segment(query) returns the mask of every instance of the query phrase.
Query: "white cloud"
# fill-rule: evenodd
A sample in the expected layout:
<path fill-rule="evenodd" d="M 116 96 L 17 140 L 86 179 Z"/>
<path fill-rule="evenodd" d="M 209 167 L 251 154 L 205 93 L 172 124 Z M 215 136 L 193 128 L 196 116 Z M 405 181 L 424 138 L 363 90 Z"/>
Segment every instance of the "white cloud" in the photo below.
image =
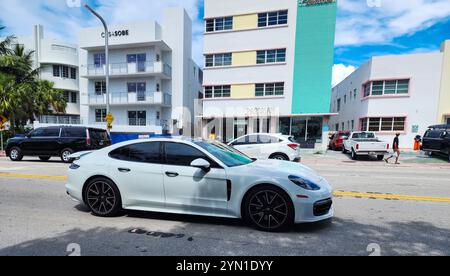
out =
<path fill-rule="evenodd" d="M 332 85 L 333 87 L 340 83 L 341 82 L 356 70 L 356 67 L 349 65 L 351 66 L 347 66 L 343 64 L 335 64 L 333 67 L 333 72 Z"/>
<path fill-rule="evenodd" d="M 356 46 L 366 44 L 387 44 L 392 42 L 394 38 L 413 34 L 418 31 L 426 29 L 440 21 L 450 17 L 450 0 L 376 0 L 380 2 L 380 7 L 370 7 L 367 3 L 372 0 L 338 0 L 339 14 L 337 25 L 336 46 Z"/>

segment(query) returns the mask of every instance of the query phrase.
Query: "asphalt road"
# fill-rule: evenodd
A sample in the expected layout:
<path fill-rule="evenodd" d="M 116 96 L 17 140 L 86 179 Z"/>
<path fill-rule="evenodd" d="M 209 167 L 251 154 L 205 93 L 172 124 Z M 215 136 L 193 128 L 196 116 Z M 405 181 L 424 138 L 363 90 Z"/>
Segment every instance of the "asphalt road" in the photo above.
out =
<path fill-rule="evenodd" d="M 92 216 L 85 208 L 70 200 L 65 193 L 63 177 L 68 166 L 57 162 L 43 163 L 32 159 L 19 163 L 13 163 L 0 157 L 0 255 L 67 255 L 74 250 L 82 255 L 195 255 L 245 256 L 302 255 L 450 255 L 450 164 L 444 160 L 430 159 L 413 154 L 403 157 L 403 163 L 399 166 L 371 160 L 354 162 L 340 153 L 330 153 L 326 155 L 310 155 L 305 157 L 303 162 L 316 170 L 332 184 L 336 191 L 344 196 L 335 198 L 336 217 L 331 221 L 295 226 L 289 233 L 266 233 L 256 231 L 235 220 L 137 212 L 128 212 L 122 217 L 107 219 Z"/>

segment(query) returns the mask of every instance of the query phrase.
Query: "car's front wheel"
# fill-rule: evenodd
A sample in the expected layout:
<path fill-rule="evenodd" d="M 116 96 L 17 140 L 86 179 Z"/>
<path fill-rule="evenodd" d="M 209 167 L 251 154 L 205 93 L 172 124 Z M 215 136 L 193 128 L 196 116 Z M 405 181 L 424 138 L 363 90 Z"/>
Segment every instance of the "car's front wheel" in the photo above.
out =
<path fill-rule="evenodd" d="M 90 181 L 87 185 L 84 196 L 86 205 L 88 206 L 94 215 L 102 217 L 111 217 L 115 216 L 119 214 L 121 210 L 121 198 L 120 193 L 117 187 L 111 180 L 104 178 L 97 178 Z"/>
<path fill-rule="evenodd" d="M 22 150 L 21 149 L 17 147 L 13 147 L 10 152 L 9 156 L 12 161 L 21 161 L 23 158 Z"/>
<path fill-rule="evenodd" d="M 265 186 L 260 186 L 252 190 L 245 198 L 243 206 L 243 219 L 259 230 L 271 232 L 277 232 L 285 230 L 294 223 L 294 218 L 295 214 L 293 204 L 290 198 L 284 191 L 277 187 L 268 185 L 269 186 L 263 185 Z"/>

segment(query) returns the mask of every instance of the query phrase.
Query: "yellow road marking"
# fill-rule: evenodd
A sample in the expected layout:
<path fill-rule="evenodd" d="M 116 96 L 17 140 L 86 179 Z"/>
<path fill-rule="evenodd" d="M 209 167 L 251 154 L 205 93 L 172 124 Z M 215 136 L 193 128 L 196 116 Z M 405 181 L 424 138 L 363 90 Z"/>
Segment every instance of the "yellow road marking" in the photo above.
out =
<path fill-rule="evenodd" d="M 335 191 L 333 196 L 340 197 L 346 197 L 369 198 L 381 199 L 392 200 L 404 200 L 411 201 L 434 202 L 439 202 L 450 203 L 450 198 L 444 197 L 415 196 L 404 195 L 373 193 L 355 192 Z M 0 177 L 18 178 L 25 179 L 30 179 L 53 180 L 66 181 L 68 177 L 64 176 L 58 176 L 40 175 L 30 174 L 8 173 L 0 173 Z"/>
<path fill-rule="evenodd" d="M 364 193 L 360 192 L 352 192 L 336 191 L 335 193 L 334 191 L 334 196 L 339 197 L 349 197 L 372 198 L 378 199 L 397 200 L 418 201 L 427 202 L 443 202 L 450 203 L 450 198 L 440 197 L 418 196 L 401 195 L 389 194 Z"/>
<path fill-rule="evenodd" d="M 10 173 L 0 173 L 0 177 L 18 178 L 27 179 L 36 179 L 55 180 L 59 180 L 63 181 L 67 180 L 67 177 L 65 176 L 56 176 L 42 175 L 28 174 Z"/>

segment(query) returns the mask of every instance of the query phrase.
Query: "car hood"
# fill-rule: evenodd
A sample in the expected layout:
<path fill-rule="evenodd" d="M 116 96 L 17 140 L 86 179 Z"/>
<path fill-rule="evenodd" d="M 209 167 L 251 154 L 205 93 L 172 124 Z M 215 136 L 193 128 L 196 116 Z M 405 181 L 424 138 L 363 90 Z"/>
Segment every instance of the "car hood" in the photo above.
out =
<path fill-rule="evenodd" d="M 303 165 L 299 163 L 284 161 L 276 160 L 257 160 L 252 163 L 245 166 L 239 167 L 241 170 L 246 171 L 250 174 L 254 175 L 256 174 L 262 177 L 273 178 L 280 178 L 287 179 L 290 175 L 298 176 L 313 182 L 319 185 L 324 182 L 324 178 L 320 176 L 313 170 L 308 167 Z"/>

